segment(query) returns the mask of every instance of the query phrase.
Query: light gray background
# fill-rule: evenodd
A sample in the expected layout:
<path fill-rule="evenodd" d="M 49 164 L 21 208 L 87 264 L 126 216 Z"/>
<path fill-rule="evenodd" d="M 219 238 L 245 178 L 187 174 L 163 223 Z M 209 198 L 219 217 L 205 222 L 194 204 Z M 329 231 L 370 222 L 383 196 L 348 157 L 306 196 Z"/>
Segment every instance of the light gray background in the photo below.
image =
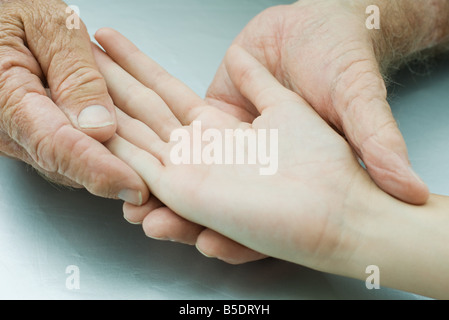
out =
<path fill-rule="evenodd" d="M 50 185 L 24 164 L 0 157 L 0 299 L 426 299 L 420 296 L 389 289 L 367 290 L 364 282 L 321 273 L 288 263 L 272 259 L 239 266 L 233 266 L 203 257 L 192 247 L 166 242 L 160 242 L 146 238 L 140 226 L 130 225 L 122 219 L 121 202 L 97 198 L 84 191 L 70 191 Z M 78 0 L 70 3 L 78 6 L 91 34 L 101 27 L 109 26 L 121 31 L 144 51 L 200 94 L 204 94 L 229 44 L 251 18 L 264 9 L 287 1 L 259 0 L 193 0 L 137 1 Z M 448 195 L 449 154 L 448 149 L 449 121 L 449 62 L 439 61 L 428 76 L 414 75 L 405 70 L 397 78 L 398 85 L 391 89 L 392 108 L 407 142 L 412 163 L 417 171 L 429 185 L 432 192 Z M 70 265 L 77 265 L 80 271 L 80 289 L 71 291 L 66 288 L 66 268 Z"/>

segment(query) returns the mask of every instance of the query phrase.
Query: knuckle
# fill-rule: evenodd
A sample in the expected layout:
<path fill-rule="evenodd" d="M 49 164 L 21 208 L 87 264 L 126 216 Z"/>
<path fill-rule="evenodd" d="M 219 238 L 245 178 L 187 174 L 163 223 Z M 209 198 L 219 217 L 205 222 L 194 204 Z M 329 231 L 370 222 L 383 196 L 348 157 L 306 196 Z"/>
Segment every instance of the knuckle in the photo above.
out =
<path fill-rule="evenodd" d="M 18 62 L 16 57 L 10 54 L 6 54 L 3 52 L 1 52 L 2 47 L 0 47 L 0 79 L 6 79 L 8 75 L 8 71 L 10 71 L 17 63 Z"/>
<path fill-rule="evenodd" d="M 3 107 L 1 113 L 1 120 L 2 131 L 3 129 L 12 139 L 20 141 L 21 136 L 24 134 L 23 131 L 26 130 L 26 125 L 29 121 L 29 117 L 27 113 L 21 108 L 20 104 L 8 104 Z"/>
<path fill-rule="evenodd" d="M 14 81 L 9 81 L 7 90 L 3 90 L 1 82 L 0 85 L 0 92 L 2 97 L 0 99 L 0 128 L 10 137 L 15 141 L 22 142 L 28 137 L 31 129 L 30 125 L 34 123 L 35 114 L 30 114 L 28 109 L 24 107 L 26 103 L 36 95 L 40 96 L 43 92 L 34 91 L 30 86 L 30 89 L 27 82 Z"/>
<path fill-rule="evenodd" d="M 90 101 L 99 99 L 99 95 L 104 95 L 100 98 L 105 98 L 107 95 L 107 88 L 104 79 L 99 71 L 82 63 L 77 63 L 70 68 L 63 71 L 68 74 L 65 78 L 61 79 L 55 90 L 53 90 L 54 94 L 53 98 L 58 105 L 66 101 L 75 100 L 81 103 L 86 103 Z"/>
<path fill-rule="evenodd" d="M 85 188 L 91 193 L 95 195 L 100 196 L 107 198 L 113 198 L 115 195 L 112 190 L 110 183 L 110 178 L 106 174 L 97 172 L 95 170 L 91 170 L 91 171 L 88 175 L 88 181 L 84 183 Z"/>
<path fill-rule="evenodd" d="M 55 157 L 57 138 L 64 127 L 68 126 L 65 122 L 57 121 L 50 122 L 46 125 L 39 123 L 36 119 L 42 118 L 42 104 L 45 104 L 47 98 L 38 93 L 26 92 L 17 103 L 11 104 L 2 108 L 2 125 L 8 130 L 4 130 L 9 136 L 28 152 L 32 159 L 44 169 L 51 172 L 57 171 L 57 165 Z"/>
<path fill-rule="evenodd" d="M 0 57 L 0 112 L 2 112 L 4 108 L 20 103 L 27 93 L 33 93 L 45 94 L 45 91 L 37 75 L 32 74 L 25 68 L 15 65 L 15 59 L 6 57 Z"/>
<path fill-rule="evenodd" d="M 63 162 L 59 161 L 57 143 L 60 132 L 65 128 L 62 126 L 54 132 L 38 132 L 35 134 L 36 138 L 34 140 L 29 146 L 29 151 L 37 164 L 45 170 L 51 173 L 63 173 L 65 168 L 64 164 L 71 161 L 71 157 L 66 157 L 62 158 Z"/>
<path fill-rule="evenodd" d="M 100 196 L 111 198 L 114 196 L 108 173 L 104 168 L 109 168 L 110 164 L 110 160 L 107 156 L 92 153 L 91 144 L 91 139 L 76 131 L 69 125 L 64 125 L 54 133 L 44 136 L 36 148 L 36 157 L 49 173 L 56 173 L 60 175 L 71 179 L 78 184 L 84 186 L 90 193 Z"/>
<path fill-rule="evenodd" d="M 3 156 L 21 160 L 27 163 L 31 163 L 31 159 L 29 155 L 16 143 L 11 139 L 4 133 L 0 131 L 0 155 Z"/>

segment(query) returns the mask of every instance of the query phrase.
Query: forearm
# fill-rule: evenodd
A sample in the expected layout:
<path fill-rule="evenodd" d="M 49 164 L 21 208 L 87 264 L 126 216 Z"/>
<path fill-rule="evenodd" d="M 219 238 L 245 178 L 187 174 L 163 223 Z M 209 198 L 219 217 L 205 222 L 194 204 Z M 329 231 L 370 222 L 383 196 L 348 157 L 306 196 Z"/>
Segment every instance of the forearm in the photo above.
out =
<path fill-rule="evenodd" d="M 364 225 L 363 234 L 350 262 L 351 267 L 347 269 L 348 275 L 363 280 L 369 276 L 365 272 L 367 265 L 375 265 L 379 267 L 380 275 L 380 285 L 439 299 L 449 299 L 449 197 L 432 195 L 427 204 L 423 206 L 414 206 L 403 203 L 383 194 L 379 200 L 372 202 L 366 213 L 362 212 L 370 222 Z"/>

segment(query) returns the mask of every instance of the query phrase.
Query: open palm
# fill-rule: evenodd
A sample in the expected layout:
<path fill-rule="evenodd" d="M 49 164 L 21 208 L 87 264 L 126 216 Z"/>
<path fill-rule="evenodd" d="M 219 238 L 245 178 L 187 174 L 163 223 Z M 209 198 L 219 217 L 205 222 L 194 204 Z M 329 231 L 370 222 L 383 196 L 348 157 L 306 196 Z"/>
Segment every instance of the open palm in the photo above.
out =
<path fill-rule="evenodd" d="M 381 189 L 399 199 L 412 204 L 424 204 L 429 196 L 429 191 L 425 184 L 414 174 L 409 162 L 406 145 L 393 116 L 386 98 L 387 92 L 381 72 L 385 71 L 392 59 L 383 59 L 387 55 L 382 48 L 379 38 L 382 34 L 379 30 L 369 30 L 365 24 L 367 17 L 365 8 L 373 3 L 366 1 L 348 1 L 302 0 L 290 5 L 275 6 L 267 9 L 251 20 L 234 41 L 258 60 L 285 86 L 303 97 L 315 110 L 324 119 L 345 136 L 356 153 L 363 161 L 371 177 Z M 246 121 L 252 121 L 258 114 L 257 108 L 241 94 L 227 73 L 227 68 L 224 62 L 220 67 L 207 93 L 207 100 L 213 105 Z M 382 24 L 398 23 L 384 19 Z"/>
<path fill-rule="evenodd" d="M 136 170 L 148 184 L 154 196 L 147 206 L 134 208 L 136 221 L 143 217 L 145 227 L 154 211 L 162 211 L 166 219 L 178 219 L 181 232 L 191 234 L 195 241 L 205 232 L 222 237 L 219 242 L 226 244 L 225 240 L 251 248 L 241 254 L 249 260 L 268 255 L 323 269 L 322 263 L 329 257 L 348 247 L 344 230 L 348 217 L 342 214 L 349 199 L 359 193 L 361 185 L 367 185 L 368 176 L 358 163 L 348 144 L 299 96 L 283 87 L 265 68 L 238 46 L 233 47 L 227 54 L 228 73 L 241 94 L 254 104 L 260 114 L 252 123 L 248 123 L 208 105 L 187 87 L 138 50 L 126 38 L 111 30 L 104 30 L 96 37 L 115 62 L 97 48 L 95 55 L 114 101 L 120 109 L 118 135 L 107 144 L 110 150 Z M 179 145 L 179 141 L 170 141 L 171 134 L 182 129 L 192 138 L 197 123 L 201 124 L 202 134 L 212 127 L 216 133 L 228 130 L 249 129 L 259 137 L 261 132 L 277 132 L 277 170 L 270 175 L 261 175 L 262 163 L 222 164 L 199 162 L 195 164 L 174 164 L 172 150 Z M 247 145 L 246 156 L 251 151 Z"/>

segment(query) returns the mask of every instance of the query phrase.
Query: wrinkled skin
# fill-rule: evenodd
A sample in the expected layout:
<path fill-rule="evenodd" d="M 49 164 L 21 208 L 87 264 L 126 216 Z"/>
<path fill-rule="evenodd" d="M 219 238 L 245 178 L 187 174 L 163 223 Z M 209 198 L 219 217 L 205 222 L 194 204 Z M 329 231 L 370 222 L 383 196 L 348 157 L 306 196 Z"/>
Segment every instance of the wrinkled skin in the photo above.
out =
<path fill-rule="evenodd" d="M 96 65 L 91 48 L 90 38 L 85 27 L 80 20 L 79 27 L 69 28 L 66 23 L 69 18 L 73 20 L 73 12 L 67 10 L 67 5 L 58 0 L 28 0 L 8 1 L 0 1 L 0 154 L 26 162 L 47 178 L 56 183 L 73 187 L 84 187 L 95 195 L 110 198 L 119 198 L 137 205 L 145 202 L 148 198 L 148 190 L 144 183 L 134 171 L 109 152 L 101 143 L 112 137 L 116 130 L 116 117 L 113 103 L 107 91 L 106 84 Z"/>
<path fill-rule="evenodd" d="M 343 1 L 300 1 L 294 5 L 274 7 L 265 11 L 250 22 L 234 42 L 244 48 L 272 72 L 281 83 L 304 98 L 325 120 L 342 133 L 349 141 L 358 155 L 364 162 L 372 178 L 383 190 L 404 201 L 414 204 L 423 204 L 429 196 L 428 189 L 411 170 L 404 141 L 393 117 L 386 99 L 386 90 L 375 52 L 372 33 L 377 31 L 367 29 L 365 25 L 365 7 L 350 7 Z M 250 120 L 257 116 L 257 110 L 235 88 L 222 64 L 209 90 L 207 96 L 211 102 L 225 110 L 246 120 Z"/>

